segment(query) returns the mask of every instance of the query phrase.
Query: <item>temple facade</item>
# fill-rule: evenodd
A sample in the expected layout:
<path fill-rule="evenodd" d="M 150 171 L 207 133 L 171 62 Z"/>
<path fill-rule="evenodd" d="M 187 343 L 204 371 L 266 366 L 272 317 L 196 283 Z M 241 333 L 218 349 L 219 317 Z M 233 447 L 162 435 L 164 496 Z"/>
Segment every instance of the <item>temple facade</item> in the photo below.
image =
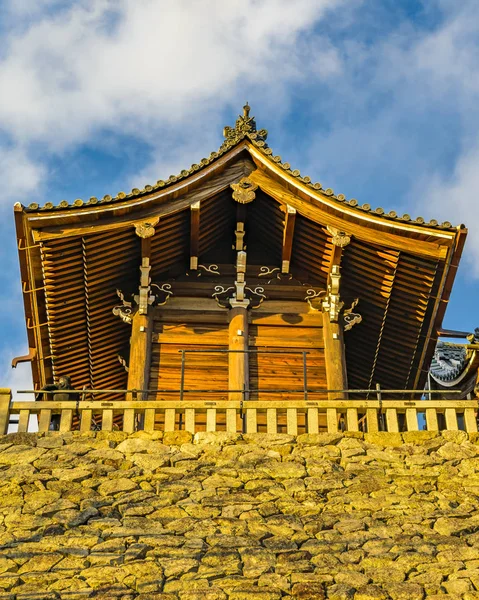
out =
<path fill-rule="evenodd" d="M 406 391 L 423 390 L 467 233 L 465 228 L 372 208 L 312 181 L 273 153 L 246 104 L 234 127 L 225 127 L 221 149 L 177 175 L 138 190 L 87 200 L 14 206 L 30 354 L 14 361 L 31 360 L 35 390 L 69 375 L 75 390 L 108 392 L 110 399 L 231 402 L 245 401 L 308 402 L 367 397 L 376 389 Z"/>

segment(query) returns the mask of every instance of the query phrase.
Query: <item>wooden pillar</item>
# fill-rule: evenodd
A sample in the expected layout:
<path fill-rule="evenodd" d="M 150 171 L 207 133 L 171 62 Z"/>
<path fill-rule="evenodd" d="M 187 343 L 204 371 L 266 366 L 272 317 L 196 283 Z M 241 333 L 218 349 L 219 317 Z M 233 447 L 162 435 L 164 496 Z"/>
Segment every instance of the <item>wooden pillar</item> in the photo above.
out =
<path fill-rule="evenodd" d="M 284 222 L 282 256 L 282 267 L 281 269 L 282 273 L 288 273 L 290 269 L 290 264 L 292 251 L 296 214 L 296 209 L 287 204 L 286 210 L 286 214 Z"/>
<path fill-rule="evenodd" d="M 8 430 L 9 420 L 9 414 L 10 404 L 12 396 L 11 390 L 6 388 L 0 388 L 0 435 L 6 434 Z"/>
<path fill-rule="evenodd" d="M 200 201 L 197 201 L 190 206 L 191 221 L 190 228 L 190 270 L 198 270 L 199 243 L 200 223 Z"/>
<path fill-rule="evenodd" d="M 128 390 L 148 390 L 153 320 L 153 308 L 149 305 L 150 287 L 150 263 L 152 247 L 151 239 L 155 234 L 155 228 L 159 221 L 159 217 L 155 217 L 146 221 L 135 223 L 135 232 L 141 239 L 141 258 L 139 294 L 135 298 L 138 305 L 138 310 L 133 316 L 131 324 L 130 351 L 128 379 Z M 141 400 L 147 399 L 146 394 L 138 394 L 136 399 Z M 127 400 L 134 400 L 133 394 L 127 394 Z"/>
<path fill-rule="evenodd" d="M 239 401 L 243 399 L 243 395 L 241 390 L 248 388 L 249 384 L 248 354 L 244 351 L 248 350 L 248 318 L 247 307 L 239 306 L 230 309 L 229 316 L 229 349 L 237 352 L 229 352 L 229 368 L 228 389 L 239 391 L 229 393 L 229 400 Z"/>
<path fill-rule="evenodd" d="M 329 312 L 325 311 L 323 314 L 323 327 L 324 349 L 327 387 L 331 390 L 338 390 L 347 389 L 347 377 L 343 335 L 341 325 L 337 322 L 331 322 Z M 328 393 L 328 400 L 341 399 L 347 398 L 347 394 L 335 393 Z"/>
<path fill-rule="evenodd" d="M 130 352 L 128 382 L 128 390 L 132 389 L 143 390 L 148 388 L 149 380 L 150 358 L 152 326 L 153 320 L 150 314 L 152 308 L 149 308 L 147 314 L 141 314 L 138 312 L 133 316 L 130 343 Z M 146 395 L 138 394 L 138 400 L 146 399 Z M 130 397 L 128 399 L 132 400 L 134 398 Z"/>

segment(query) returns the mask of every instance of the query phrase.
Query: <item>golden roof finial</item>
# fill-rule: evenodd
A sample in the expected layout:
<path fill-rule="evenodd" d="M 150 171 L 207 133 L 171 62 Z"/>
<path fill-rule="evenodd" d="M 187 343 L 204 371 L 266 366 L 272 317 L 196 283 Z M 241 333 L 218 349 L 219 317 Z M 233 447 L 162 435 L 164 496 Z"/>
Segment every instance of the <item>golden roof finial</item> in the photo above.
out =
<path fill-rule="evenodd" d="M 267 131 L 264 129 L 257 131 L 255 118 L 250 116 L 251 107 L 247 101 L 243 108 L 243 114 L 238 116 L 234 127 L 225 126 L 223 133 L 225 138 L 230 145 L 238 142 L 248 136 L 254 136 L 254 139 L 261 142 L 265 142 L 267 135 Z"/>

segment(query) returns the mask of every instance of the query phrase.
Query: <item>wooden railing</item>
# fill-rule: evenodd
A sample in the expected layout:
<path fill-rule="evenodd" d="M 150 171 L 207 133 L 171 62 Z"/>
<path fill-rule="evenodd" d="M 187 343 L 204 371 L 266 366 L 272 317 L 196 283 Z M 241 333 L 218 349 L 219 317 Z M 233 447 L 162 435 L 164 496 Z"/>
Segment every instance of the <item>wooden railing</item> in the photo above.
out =
<path fill-rule="evenodd" d="M 58 400 L 45 400 L 33 402 L 11 401 L 10 390 L 0 389 L 0 433 L 6 433 L 12 416 L 18 414 L 18 432 L 28 431 L 30 417 L 35 414 L 38 418 L 38 428 L 41 433 L 50 430 L 53 422 L 60 432 L 71 431 L 73 426 L 83 432 L 95 429 L 110 431 L 119 425 L 123 431 L 131 433 L 139 429 L 152 432 L 158 426 L 166 432 L 181 429 L 194 433 L 199 429 L 253 433 L 260 430 L 272 433 L 283 431 L 294 435 L 298 434 L 298 428 L 309 433 L 347 431 L 390 432 L 445 429 L 450 430 L 463 429 L 468 432 L 477 432 L 478 400 L 375 400 L 241 401 L 209 401 L 205 400 L 161 401 L 148 400 L 144 401 Z"/>

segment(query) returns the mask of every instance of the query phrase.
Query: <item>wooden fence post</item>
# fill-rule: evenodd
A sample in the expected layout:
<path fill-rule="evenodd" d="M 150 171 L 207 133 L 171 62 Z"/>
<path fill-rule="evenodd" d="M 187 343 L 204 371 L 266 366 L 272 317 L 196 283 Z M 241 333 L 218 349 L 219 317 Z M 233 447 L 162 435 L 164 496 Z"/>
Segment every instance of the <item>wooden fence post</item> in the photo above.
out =
<path fill-rule="evenodd" d="M 4 388 L 0 388 L 0 435 L 6 434 L 8 430 L 9 420 L 9 410 L 11 398 L 12 398 L 11 389 Z"/>

